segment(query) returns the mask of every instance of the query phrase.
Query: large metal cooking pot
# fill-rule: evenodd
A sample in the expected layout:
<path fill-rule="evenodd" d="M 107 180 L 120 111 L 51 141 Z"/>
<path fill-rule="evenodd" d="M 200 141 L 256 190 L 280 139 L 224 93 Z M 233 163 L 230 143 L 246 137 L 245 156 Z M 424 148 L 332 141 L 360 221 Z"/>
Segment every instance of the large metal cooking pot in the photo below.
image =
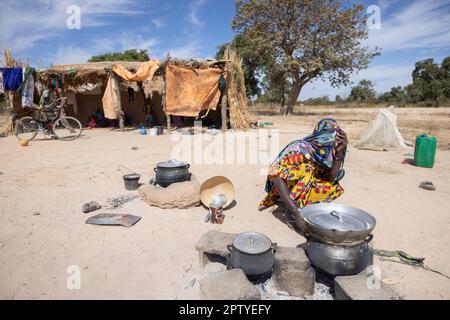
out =
<path fill-rule="evenodd" d="M 339 204 L 322 203 L 309 205 L 300 210 L 294 217 L 298 226 L 302 228 L 306 228 L 306 233 L 311 236 L 323 242 L 330 244 L 355 245 L 364 241 L 370 235 L 376 224 L 375 218 L 363 210 Z"/>
<path fill-rule="evenodd" d="M 174 160 L 171 160 L 159 163 L 158 163 L 154 169 L 156 175 L 155 179 L 157 184 L 163 187 L 166 187 L 173 183 L 181 182 L 190 180 L 191 176 L 189 169 L 190 165 L 183 161 Z"/>
<path fill-rule="evenodd" d="M 312 264 L 318 268 L 333 276 L 348 275 L 354 275 L 363 271 L 370 262 L 372 254 L 371 250 L 368 244 L 371 240 L 371 236 L 369 239 L 359 244 L 352 246 L 337 246 L 323 243 L 312 238 L 308 239 L 306 247 L 306 253 Z"/>
<path fill-rule="evenodd" d="M 272 243 L 270 239 L 264 235 L 256 232 L 245 232 L 235 237 L 233 244 L 228 246 L 228 250 L 230 251 L 229 261 L 232 268 L 239 268 L 243 270 L 246 275 L 252 276 L 261 275 L 271 270 L 273 266 L 274 254 L 276 247 L 276 243 Z"/>

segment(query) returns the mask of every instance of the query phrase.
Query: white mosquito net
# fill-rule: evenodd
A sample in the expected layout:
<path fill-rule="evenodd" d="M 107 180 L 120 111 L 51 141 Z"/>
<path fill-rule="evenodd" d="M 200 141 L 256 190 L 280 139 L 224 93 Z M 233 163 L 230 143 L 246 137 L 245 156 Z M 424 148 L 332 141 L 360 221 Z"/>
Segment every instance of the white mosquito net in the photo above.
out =
<path fill-rule="evenodd" d="M 401 148 L 409 148 L 408 143 L 404 140 L 397 127 L 397 117 L 393 112 L 393 105 L 387 109 L 381 109 L 368 129 L 355 144 L 354 146 L 359 149 L 380 150 L 389 150 Z"/>

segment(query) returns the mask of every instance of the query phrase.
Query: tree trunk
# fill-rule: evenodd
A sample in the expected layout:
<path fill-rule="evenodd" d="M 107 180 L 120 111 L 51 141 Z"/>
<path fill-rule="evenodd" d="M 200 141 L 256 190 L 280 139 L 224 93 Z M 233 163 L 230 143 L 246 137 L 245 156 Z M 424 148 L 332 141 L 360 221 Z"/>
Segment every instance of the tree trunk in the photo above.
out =
<path fill-rule="evenodd" d="M 285 116 L 289 115 L 293 115 L 293 111 L 303 85 L 300 81 L 296 80 L 294 80 L 288 99 L 287 105 L 285 109 L 283 115 Z"/>

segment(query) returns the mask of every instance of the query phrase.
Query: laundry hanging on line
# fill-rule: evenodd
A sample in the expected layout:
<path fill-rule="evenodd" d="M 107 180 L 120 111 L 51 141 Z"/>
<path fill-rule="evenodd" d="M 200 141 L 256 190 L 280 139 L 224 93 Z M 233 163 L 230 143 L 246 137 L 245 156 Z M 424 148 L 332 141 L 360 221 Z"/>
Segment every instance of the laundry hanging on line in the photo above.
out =
<path fill-rule="evenodd" d="M 33 68 L 27 67 L 26 69 L 25 67 L 23 74 L 24 74 L 23 78 L 24 80 L 19 89 L 17 90 L 21 92 L 22 100 L 22 107 L 33 107 L 33 100 L 34 94 L 35 80 L 34 82 L 35 69 Z"/>
<path fill-rule="evenodd" d="M 15 67 L 11 68 L 1 68 L 1 70 L 3 77 L 3 81 L 4 91 L 12 91 L 17 92 L 21 86 L 23 82 L 23 68 L 20 68 Z"/>

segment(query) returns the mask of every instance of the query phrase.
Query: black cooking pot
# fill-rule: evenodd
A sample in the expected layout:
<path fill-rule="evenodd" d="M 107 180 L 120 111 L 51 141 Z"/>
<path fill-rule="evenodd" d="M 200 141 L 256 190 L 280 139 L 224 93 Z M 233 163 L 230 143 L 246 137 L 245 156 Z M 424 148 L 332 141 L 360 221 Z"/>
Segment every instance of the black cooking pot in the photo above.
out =
<path fill-rule="evenodd" d="M 162 187 L 166 187 L 172 184 L 185 181 L 189 181 L 191 177 L 191 174 L 188 169 L 189 169 L 190 165 L 185 162 L 176 160 L 169 160 L 169 161 L 158 163 L 154 170 L 156 174 L 156 183 Z"/>

